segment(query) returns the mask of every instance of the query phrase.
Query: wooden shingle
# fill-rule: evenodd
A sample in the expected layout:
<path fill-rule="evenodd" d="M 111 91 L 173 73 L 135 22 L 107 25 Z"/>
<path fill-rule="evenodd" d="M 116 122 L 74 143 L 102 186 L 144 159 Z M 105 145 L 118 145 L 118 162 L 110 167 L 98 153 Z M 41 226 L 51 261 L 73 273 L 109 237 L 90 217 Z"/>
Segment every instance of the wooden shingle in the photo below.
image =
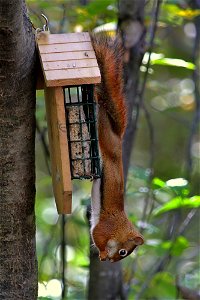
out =
<path fill-rule="evenodd" d="M 39 52 L 40 59 L 44 77 L 45 81 L 47 87 L 62 86 L 76 85 L 87 84 L 92 84 L 99 83 L 101 79 L 100 73 L 97 62 L 94 50 L 91 41 L 89 33 L 85 32 L 79 33 L 57 34 L 50 34 L 46 32 L 42 32 L 37 35 L 37 41 Z"/>

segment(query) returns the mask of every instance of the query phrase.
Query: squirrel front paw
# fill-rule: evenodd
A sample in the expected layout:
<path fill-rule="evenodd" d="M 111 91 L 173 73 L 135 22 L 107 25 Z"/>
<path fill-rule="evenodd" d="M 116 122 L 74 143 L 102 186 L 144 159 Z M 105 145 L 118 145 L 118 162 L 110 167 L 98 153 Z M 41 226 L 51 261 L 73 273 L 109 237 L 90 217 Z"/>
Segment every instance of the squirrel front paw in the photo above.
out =
<path fill-rule="evenodd" d="M 100 251 L 99 256 L 99 257 L 101 261 L 105 261 L 107 259 L 108 255 L 107 251 L 105 249 L 104 251 Z"/>

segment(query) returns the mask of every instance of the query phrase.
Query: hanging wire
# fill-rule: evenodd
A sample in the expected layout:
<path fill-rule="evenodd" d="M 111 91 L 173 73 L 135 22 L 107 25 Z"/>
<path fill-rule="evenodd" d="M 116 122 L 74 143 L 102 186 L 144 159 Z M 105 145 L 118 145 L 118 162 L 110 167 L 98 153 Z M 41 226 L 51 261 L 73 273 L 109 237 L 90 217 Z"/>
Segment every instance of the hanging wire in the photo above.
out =
<path fill-rule="evenodd" d="M 62 289 L 62 300 L 66 299 L 67 292 L 66 279 L 66 261 L 67 257 L 66 248 L 66 234 L 65 230 L 66 226 L 66 222 L 67 220 L 65 215 L 63 214 L 61 217 L 61 271 Z"/>

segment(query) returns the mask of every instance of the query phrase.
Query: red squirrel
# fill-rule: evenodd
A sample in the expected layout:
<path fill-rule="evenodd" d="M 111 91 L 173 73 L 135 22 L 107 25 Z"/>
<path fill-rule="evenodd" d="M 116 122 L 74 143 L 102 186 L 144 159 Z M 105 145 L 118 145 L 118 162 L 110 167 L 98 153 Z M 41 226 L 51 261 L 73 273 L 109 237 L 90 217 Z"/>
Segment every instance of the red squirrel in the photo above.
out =
<path fill-rule="evenodd" d="M 96 35 L 90 35 L 100 70 L 101 74 L 101 83 L 95 86 L 95 99 L 98 104 L 98 134 L 101 158 L 102 166 L 102 178 L 93 180 L 92 195 L 91 230 L 91 234 L 94 244 L 98 248 L 100 261 L 108 259 L 112 262 L 120 260 L 132 253 L 137 246 L 144 243 L 143 236 L 139 233 L 128 219 L 124 210 L 124 186 L 122 156 L 122 140 L 126 125 L 126 108 L 123 90 L 123 54 L 120 42 L 116 39 L 115 41 L 108 37 Z"/>

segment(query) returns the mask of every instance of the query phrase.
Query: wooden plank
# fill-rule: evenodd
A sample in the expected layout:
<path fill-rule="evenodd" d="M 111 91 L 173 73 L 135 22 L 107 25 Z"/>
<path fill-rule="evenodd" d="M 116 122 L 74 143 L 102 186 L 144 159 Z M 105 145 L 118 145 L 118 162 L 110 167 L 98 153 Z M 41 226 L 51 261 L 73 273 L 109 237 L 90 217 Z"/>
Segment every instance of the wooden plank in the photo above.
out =
<path fill-rule="evenodd" d="M 83 68 L 94 67 L 98 67 L 98 65 L 96 59 L 83 59 L 85 60 L 81 60 L 75 61 L 77 60 L 59 61 L 47 62 L 43 62 L 43 68 L 45 71 L 52 70 L 72 69 L 77 68 Z"/>
<path fill-rule="evenodd" d="M 91 42 L 82 42 L 78 43 L 73 43 L 61 44 L 43 45 L 39 45 L 39 49 L 40 53 L 60 53 L 65 52 L 82 51 L 89 51 L 93 50 L 93 48 Z"/>
<path fill-rule="evenodd" d="M 45 94 L 46 114 L 48 127 L 48 131 L 50 151 L 51 161 L 52 177 L 54 194 L 56 202 L 57 208 L 59 214 L 64 214 L 71 213 L 72 199 L 72 187 L 71 180 L 70 163 L 68 149 L 68 145 L 66 127 L 66 123 L 64 105 L 64 100 L 63 89 L 60 87 L 56 87 L 54 88 L 45 88 Z"/>
<path fill-rule="evenodd" d="M 47 34 L 43 32 L 42 32 L 37 35 L 37 41 L 39 45 L 52 44 L 68 43 L 75 42 L 84 42 L 91 41 L 90 36 L 88 32 L 73 33 L 69 33 L 65 34 L 66 33 L 60 34 Z"/>
<path fill-rule="evenodd" d="M 43 62 L 54 61 L 65 61 L 69 60 L 90 59 L 95 58 L 96 60 L 95 52 L 93 51 L 76 51 L 74 52 L 70 52 L 56 53 L 44 54 L 40 54 L 41 58 Z"/>
<path fill-rule="evenodd" d="M 91 84 L 100 83 L 101 79 L 101 77 L 100 72 L 98 67 L 94 67 L 90 68 L 83 68 L 78 69 L 78 68 L 74 69 L 56 70 L 45 71 L 45 81 L 47 86 L 63 86 L 72 85 L 87 84 Z"/>

